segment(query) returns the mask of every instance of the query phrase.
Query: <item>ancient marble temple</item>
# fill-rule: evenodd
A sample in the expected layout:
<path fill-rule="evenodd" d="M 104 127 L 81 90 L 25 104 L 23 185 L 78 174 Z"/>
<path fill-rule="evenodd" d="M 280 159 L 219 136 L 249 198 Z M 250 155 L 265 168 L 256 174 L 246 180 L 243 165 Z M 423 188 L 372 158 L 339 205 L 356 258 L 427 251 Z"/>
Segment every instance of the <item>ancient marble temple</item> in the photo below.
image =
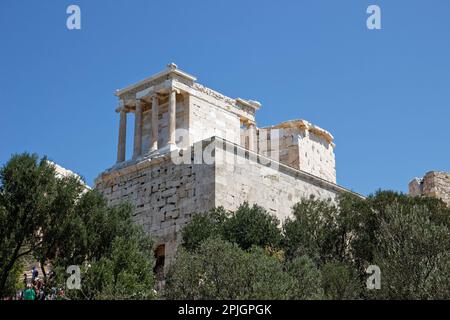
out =
<path fill-rule="evenodd" d="M 112 206 L 124 201 L 130 201 L 135 207 L 134 219 L 149 233 L 154 236 L 158 245 L 156 251 L 158 272 L 162 272 L 173 257 L 180 242 L 180 231 L 195 213 L 202 212 L 218 206 L 233 211 L 245 201 L 262 206 L 282 220 L 290 215 L 292 206 L 303 198 L 312 196 L 323 199 L 334 199 L 338 193 L 351 192 L 336 184 L 336 175 L 333 136 L 327 131 L 304 120 L 292 120 L 268 127 L 257 127 L 256 114 L 261 107 L 260 102 L 239 98 L 231 98 L 197 83 L 195 77 L 181 70 L 172 62 L 164 71 L 117 91 L 118 105 L 115 109 L 119 116 L 117 163 L 99 175 L 96 181 L 96 188 L 102 192 Z M 126 157 L 126 141 L 133 144 L 133 153 Z M 134 127 L 134 137 L 126 137 L 127 129 L 130 125 Z M 132 123 L 127 122 L 127 114 L 131 114 Z M 271 106 L 274 111 L 281 106 Z"/>

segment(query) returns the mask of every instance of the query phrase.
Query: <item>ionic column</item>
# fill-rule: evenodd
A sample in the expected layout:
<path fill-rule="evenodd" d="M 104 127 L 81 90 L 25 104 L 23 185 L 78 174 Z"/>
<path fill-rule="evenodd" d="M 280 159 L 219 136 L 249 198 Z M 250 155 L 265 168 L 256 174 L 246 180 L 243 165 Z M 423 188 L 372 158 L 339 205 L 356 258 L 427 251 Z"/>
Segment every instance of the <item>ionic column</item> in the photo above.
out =
<path fill-rule="evenodd" d="M 168 117 L 169 117 L 168 134 L 168 145 L 171 150 L 176 147 L 175 135 L 176 123 L 176 93 L 177 93 L 175 89 L 171 89 L 169 96 Z"/>
<path fill-rule="evenodd" d="M 123 162 L 125 161 L 126 143 L 126 131 L 127 119 L 125 107 L 120 108 L 120 118 L 119 131 L 118 144 L 117 159 L 117 163 Z"/>
<path fill-rule="evenodd" d="M 134 146 L 133 159 L 135 159 L 141 155 L 142 141 L 142 108 L 141 101 L 140 99 L 136 99 L 135 121 L 134 136 Z"/>
<path fill-rule="evenodd" d="M 248 126 L 249 143 L 248 148 L 251 152 L 252 151 L 256 152 L 255 147 L 255 124 L 251 122 L 250 122 Z"/>
<path fill-rule="evenodd" d="M 151 135 L 151 146 L 150 151 L 154 151 L 158 149 L 158 98 L 156 93 L 152 96 L 152 100 L 151 121 L 151 126 L 152 130 Z"/>

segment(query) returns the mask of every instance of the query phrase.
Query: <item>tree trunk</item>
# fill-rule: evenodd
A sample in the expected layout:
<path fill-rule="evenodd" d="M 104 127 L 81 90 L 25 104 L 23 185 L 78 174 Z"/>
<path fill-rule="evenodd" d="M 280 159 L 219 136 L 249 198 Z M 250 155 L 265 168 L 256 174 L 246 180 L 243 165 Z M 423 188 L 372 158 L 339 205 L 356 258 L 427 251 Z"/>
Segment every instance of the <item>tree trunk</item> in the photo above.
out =
<path fill-rule="evenodd" d="M 42 274 L 43 276 L 44 281 L 47 277 L 45 270 L 45 259 L 41 259 L 40 263 L 41 267 Z"/>
<path fill-rule="evenodd" d="M 0 295 L 4 295 L 3 294 L 8 276 L 16 261 L 18 256 L 18 254 L 22 245 L 22 241 L 20 241 L 17 245 L 11 258 L 9 262 L 5 267 L 2 272 L 0 276 Z"/>

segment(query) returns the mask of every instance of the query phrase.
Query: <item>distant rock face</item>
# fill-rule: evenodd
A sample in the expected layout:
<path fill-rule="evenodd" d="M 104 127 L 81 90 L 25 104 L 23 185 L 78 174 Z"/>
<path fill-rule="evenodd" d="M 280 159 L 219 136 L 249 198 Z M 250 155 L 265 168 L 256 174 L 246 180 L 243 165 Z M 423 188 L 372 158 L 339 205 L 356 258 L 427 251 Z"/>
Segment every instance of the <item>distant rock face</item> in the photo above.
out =
<path fill-rule="evenodd" d="M 418 196 L 422 195 L 423 191 L 423 179 L 421 178 L 415 178 L 409 182 L 409 195 L 412 196 Z"/>
<path fill-rule="evenodd" d="M 409 194 L 412 196 L 425 196 L 438 198 L 443 200 L 446 204 L 450 206 L 450 173 L 433 171 L 429 171 L 423 178 L 414 178 L 409 184 Z"/>
<path fill-rule="evenodd" d="M 72 171 L 61 166 L 51 161 L 47 161 L 52 165 L 53 165 L 55 169 L 56 175 L 58 178 L 62 178 L 70 176 L 72 176 L 77 178 L 82 182 L 86 189 L 87 190 L 92 189 L 87 185 L 86 185 L 81 177 L 77 174 Z"/>

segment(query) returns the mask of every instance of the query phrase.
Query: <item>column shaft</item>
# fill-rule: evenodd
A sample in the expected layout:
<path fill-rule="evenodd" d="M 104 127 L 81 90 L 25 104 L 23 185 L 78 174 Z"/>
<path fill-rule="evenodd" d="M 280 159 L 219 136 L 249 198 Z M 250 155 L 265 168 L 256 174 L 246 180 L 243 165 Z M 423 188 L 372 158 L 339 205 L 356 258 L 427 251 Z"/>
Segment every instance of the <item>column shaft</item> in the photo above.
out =
<path fill-rule="evenodd" d="M 151 146 L 150 151 L 154 151 L 158 149 L 158 98 L 156 94 L 152 96 L 152 100 L 151 121 L 151 131 L 152 129 L 151 136 Z"/>
<path fill-rule="evenodd" d="M 133 158 L 135 159 L 140 156 L 141 156 L 142 142 L 142 106 L 141 101 L 140 99 L 136 99 L 135 121 L 134 138 L 134 147 Z"/>
<path fill-rule="evenodd" d="M 120 109 L 120 118 L 119 131 L 118 144 L 117 161 L 118 163 L 123 162 L 125 161 L 126 145 L 126 132 L 127 118 L 125 108 Z"/>
<path fill-rule="evenodd" d="M 176 118 L 176 90 L 172 89 L 169 94 L 169 101 L 168 112 L 169 122 L 168 129 L 169 133 L 168 138 L 168 142 L 169 148 L 171 148 L 175 147 L 175 140 Z"/>
<path fill-rule="evenodd" d="M 255 145 L 255 124 L 251 123 L 250 122 L 248 129 L 249 142 L 248 147 L 249 150 L 252 151 L 256 152 Z"/>

